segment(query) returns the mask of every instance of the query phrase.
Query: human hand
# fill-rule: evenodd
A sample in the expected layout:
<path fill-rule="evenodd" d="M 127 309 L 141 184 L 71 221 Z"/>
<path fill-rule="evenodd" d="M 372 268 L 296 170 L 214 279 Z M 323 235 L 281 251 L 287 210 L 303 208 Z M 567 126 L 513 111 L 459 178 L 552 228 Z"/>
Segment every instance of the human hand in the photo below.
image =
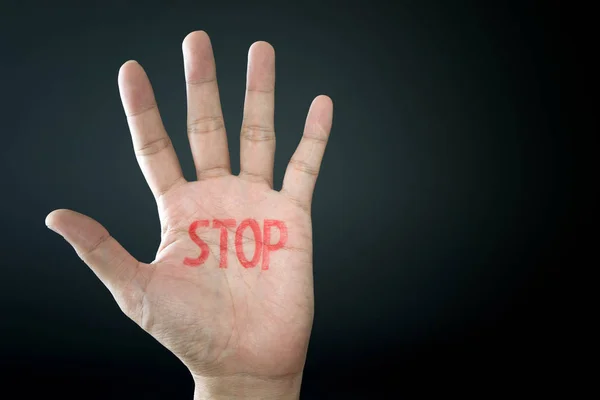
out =
<path fill-rule="evenodd" d="M 110 291 L 124 313 L 171 351 L 188 367 L 196 383 L 196 398 L 297 398 L 313 319 L 312 236 L 310 211 L 312 194 L 332 123 L 333 102 L 326 96 L 318 96 L 310 107 L 302 139 L 287 168 L 281 192 L 272 189 L 275 144 L 274 115 L 275 58 L 273 48 L 266 42 L 256 42 L 250 48 L 241 142 L 240 175 L 231 174 L 227 141 L 216 79 L 216 69 L 210 40 L 203 31 L 188 34 L 183 43 L 188 106 L 188 134 L 197 174 L 197 181 L 187 182 L 184 178 L 174 149 L 162 123 L 150 83 L 141 66 L 129 60 L 119 71 L 119 87 L 137 159 L 156 201 L 161 225 L 161 242 L 154 261 L 148 264 L 135 260 L 99 223 L 84 215 L 68 210 L 55 210 L 46 217 L 46 224 L 65 238 Z"/>

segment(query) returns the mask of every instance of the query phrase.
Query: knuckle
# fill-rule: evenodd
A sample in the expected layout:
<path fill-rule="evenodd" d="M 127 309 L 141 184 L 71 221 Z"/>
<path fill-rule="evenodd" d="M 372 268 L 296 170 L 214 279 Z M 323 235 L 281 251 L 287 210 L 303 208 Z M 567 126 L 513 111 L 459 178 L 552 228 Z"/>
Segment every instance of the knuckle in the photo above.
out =
<path fill-rule="evenodd" d="M 84 253 L 81 256 L 81 258 L 86 258 L 92 255 L 98 251 L 100 249 L 112 238 L 111 235 L 106 232 L 106 233 L 101 236 L 90 248 L 86 249 Z"/>
<path fill-rule="evenodd" d="M 135 154 L 140 157 L 153 155 L 158 153 L 168 148 L 172 145 L 170 138 L 166 136 L 155 140 L 153 140 L 144 144 L 140 147 L 135 150 Z"/>
<path fill-rule="evenodd" d="M 136 111 L 131 112 L 126 114 L 127 119 L 128 118 L 133 118 L 141 115 L 146 113 L 150 111 L 156 110 L 158 107 L 156 102 L 151 103 L 151 104 Z"/>
<path fill-rule="evenodd" d="M 197 176 L 198 180 L 201 180 L 210 178 L 214 178 L 224 176 L 230 174 L 230 170 L 228 165 L 218 165 L 214 166 L 200 169 L 197 170 Z"/>
<path fill-rule="evenodd" d="M 264 184 L 268 186 L 272 186 L 272 178 L 264 173 L 253 172 L 243 168 L 240 172 L 240 177 L 249 182 L 256 183 Z"/>
<path fill-rule="evenodd" d="M 188 122 L 187 131 L 188 135 L 203 134 L 207 134 L 213 132 L 218 131 L 224 128 L 224 121 L 223 117 L 219 115 L 220 116 L 206 116 L 194 119 Z"/>
<path fill-rule="evenodd" d="M 275 90 L 274 86 L 270 86 L 272 87 L 261 88 L 255 87 L 249 88 L 248 87 L 247 92 L 251 93 L 255 93 L 271 95 L 273 94 Z"/>
<path fill-rule="evenodd" d="M 309 141 L 322 144 L 324 145 L 328 142 L 328 138 L 325 134 L 325 136 L 315 133 L 304 133 L 303 135 L 303 139 Z"/>
<path fill-rule="evenodd" d="M 186 84 L 190 86 L 202 86 L 207 84 L 216 83 L 216 76 L 211 78 L 200 79 L 196 79 L 192 80 L 192 79 L 186 81 Z"/>
<path fill-rule="evenodd" d="M 245 124 L 242 126 L 241 135 L 244 140 L 254 142 L 266 142 L 275 140 L 275 132 L 272 126 L 256 124 Z"/>
<path fill-rule="evenodd" d="M 291 159 L 290 162 L 290 166 L 297 171 L 316 177 L 317 176 L 319 172 L 319 168 L 311 165 L 304 161 L 297 159 Z"/>

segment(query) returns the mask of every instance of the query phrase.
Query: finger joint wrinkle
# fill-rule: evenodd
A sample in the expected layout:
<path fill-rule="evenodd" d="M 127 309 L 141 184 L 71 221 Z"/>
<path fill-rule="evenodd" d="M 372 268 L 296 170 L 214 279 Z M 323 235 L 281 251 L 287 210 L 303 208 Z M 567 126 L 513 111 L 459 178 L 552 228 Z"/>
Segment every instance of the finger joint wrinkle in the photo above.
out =
<path fill-rule="evenodd" d="M 317 176 L 319 172 L 319 168 L 316 168 L 312 166 L 304 161 L 299 160 L 295 159 L 291 159 L 290 161 L 290 165 L 295 169 L 298 171 L 305 173 L 312 176 Z"/>
<path fill-rule="evenodd" d="M 207 134 L 213 132 L 218 131 L 224 128 L 225 124 L 222 116 L 207 116 L 194 119 L 188 122 L 187 131 L 188 135 L 203 134 Z"/>
<path fill-rule="evenodd" d="M 304 133 L 303 138 L 304 139 L 310 141 L 318 142 L 319 143 L 326 144 L 328 140 L 327 136 L 323 137 L 319 135 L 312 133 Z"/>
<path fill-rule="evenodd" d="M 269 126 L 263 125 L 243 125 L 241 133 L 242 138 L 249 141 L 256 142 L 266 142 L 275 140 L 275 133 L 273 128 Z"/>
<path fill-rule="evenodd" d="M 210 78 L 200 79 L 190 80 L 186 80 L 186 84 L 189 86 L 202 86 L 208 84 L 217 82 L 216 81 L 216 77 L 212 77 Z"/>
<path fill-rule="evenodd" d="M 146 143 L 139 148 L 134 151 L 137 156 L 148 156 L 156 154 L 169 147 L 172 145 L 171 139 L 167 136 L 154 140 Z"/>
<path fill-rule="evenodd" d="M 86 257 L 92 254 L 98 250 L 102 245 L 106 243 L 112 238 L 110 234 L 106 233 L 101 236 L 99 240 L 95 243 L 88 249 L 82 254 L 82 258 Z"/>
<path fill-rule="evenodd" d="M 127 118 L 130 118 L 138 116 L 147 112 L 153 110 L 157 108 L 157 104 L 158 103 L 154 102 L 153 103 L 145 107 L 144 107 L 137 111 L 126 114 Z"/>

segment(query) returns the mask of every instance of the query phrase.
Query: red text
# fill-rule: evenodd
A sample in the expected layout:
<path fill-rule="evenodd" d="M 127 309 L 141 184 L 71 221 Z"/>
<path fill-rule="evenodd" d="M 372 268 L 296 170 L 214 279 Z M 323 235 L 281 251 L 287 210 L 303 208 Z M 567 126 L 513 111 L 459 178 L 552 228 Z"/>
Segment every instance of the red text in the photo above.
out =
<path fill-rule="evenodd" d="M 254 219 L 249 218 L 244 220 L 236 227 L 234 241 L 235 253 L 240 264 L 245 268 L 251 268 L 256 267 L 262 257 L 261 269 L 265 270 L 269 269 L 270 257 L 271 253 L 282 248 L 286 244 L 288 236 L 286 224 L 281 220 L 264 219 L 262 232 L 258 222 Z M 200 228 L 220 230 L 220 253 L 219 268 L 227 268 L 228 262 L 228 246 L 229 232 L 234 230 L 237 222 L 233 219 L 214 219 L 211 225 L 209 220 L 194 220 L 189 227 L 188 232 L 191 239 L 200 249 L 200 255 L 195 258 L 186 257 L 183 261 L 185 265 L 196 267 L 201 265 L 208 259 L 209 251 L 208 245 L 199 237 L 197 232 Z M 249 231 L 254 245 L 253 254 L 247 254 L 244 250 L 244 234 L 248 235 Z M 278 230 L 279 238 L 276 243 L 271 243 L 274 228 Z"/>

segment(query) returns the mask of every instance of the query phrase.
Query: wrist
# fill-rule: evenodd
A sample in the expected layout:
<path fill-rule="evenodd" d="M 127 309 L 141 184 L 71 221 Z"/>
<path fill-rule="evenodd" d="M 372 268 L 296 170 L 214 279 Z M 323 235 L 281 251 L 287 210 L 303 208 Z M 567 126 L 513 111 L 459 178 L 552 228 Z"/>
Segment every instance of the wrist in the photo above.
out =
<path fill-rule="evenodd" d="M 259 377 L 246 375 L 238 375 L 223 377 L 219 377 L 193 376 L 195 384 L 194 400 L 205 400 L 209 399 L 220 400 L 249 399 L 248 400 L 258 399 L 263 400 L 298 400 L 299 398 L 302 375 L 301 373 L 297 375 L 274 378 Z"/>

